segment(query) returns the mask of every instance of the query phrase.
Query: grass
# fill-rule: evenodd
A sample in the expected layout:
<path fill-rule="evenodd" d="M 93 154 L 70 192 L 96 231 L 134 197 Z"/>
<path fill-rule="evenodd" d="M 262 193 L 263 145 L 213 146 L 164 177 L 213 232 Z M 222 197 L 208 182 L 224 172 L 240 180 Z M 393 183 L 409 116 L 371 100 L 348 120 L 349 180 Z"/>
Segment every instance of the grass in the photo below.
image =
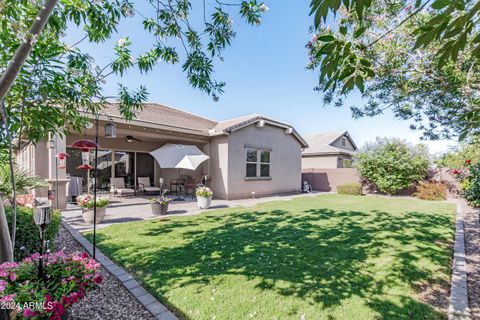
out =
<path fill-rule="evenodd" d="M 228 209 L 209 212 L 196 216 L 118 224 L 98 231 L 99 248 L 130 271 L 154 295 L 184 319 L 439 319 L 447 318 L 443 311 L 433 308 L 429 295 L 439 288 L 448 288 L 452 252 L 454 205 L 410 199 L 331 195 L 262 204 L 252 208 Z"/>

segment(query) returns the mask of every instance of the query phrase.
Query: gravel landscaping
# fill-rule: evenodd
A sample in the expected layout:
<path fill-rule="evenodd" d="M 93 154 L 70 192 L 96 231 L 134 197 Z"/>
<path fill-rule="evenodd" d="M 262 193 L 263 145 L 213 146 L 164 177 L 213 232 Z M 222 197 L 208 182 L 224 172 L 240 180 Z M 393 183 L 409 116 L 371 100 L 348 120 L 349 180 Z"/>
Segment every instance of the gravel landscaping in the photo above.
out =
<path fill-rule="evenodd" d="M 70 310 L 70 319 L 87 319 L 92 320 L 96 319 L 100 320 L 111 319 L 153 320 L 155 319 L 128 291 L 115 277 L 102 267 L 101 270 L 103 281 L 97 290 L 93 290 L 86 298 L 73 306 Z M 65 228 L 61 227 L 56 243 L 56 247 L 60 249 L 64 247 L 64 251 L 68 253 L 78 251 L 85 251 L 83 247 L 75 240 Z"/>
<path fill-rule="evenodd" d="M 472 209 L 468 207 L 465 207 L 465 234 L 467 267 L 468 277 L 468 282 L 469 302 L 472 319 L 476 319 L 480 320 L 480 233 L 479 210 Z"/>

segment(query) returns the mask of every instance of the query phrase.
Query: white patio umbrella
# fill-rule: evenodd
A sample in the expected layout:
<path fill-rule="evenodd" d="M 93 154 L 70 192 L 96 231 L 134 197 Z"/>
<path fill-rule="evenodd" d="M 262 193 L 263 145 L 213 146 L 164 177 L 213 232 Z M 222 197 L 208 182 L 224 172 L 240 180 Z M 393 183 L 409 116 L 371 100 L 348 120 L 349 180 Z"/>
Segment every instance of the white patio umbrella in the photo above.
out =
<path fill-rule="evenodd" d="M 168 143 L 156 150 L 149 153 L 157 160 L 161 168 L 174 168 L 179 169 L 179 176 L 180 174 L 180 169 L 185 169 L 194 170 L 203 162 L 209 158 L 209 156 L 205 155 L 197 146 L 193 145 L 171 144 Z M 185 200 L 178 197 L 174 200 Z"/>
<path fill-rule="evenodd" d="M 194 170 L 203 162 L 209 158 L 209 156 L 205 155 L 197 146 L 193 145 L 171 144 L 168 143 L 156 150 L 149 153 L 157 160 L 161 168 L 168 168 L 187 169 Z"/>

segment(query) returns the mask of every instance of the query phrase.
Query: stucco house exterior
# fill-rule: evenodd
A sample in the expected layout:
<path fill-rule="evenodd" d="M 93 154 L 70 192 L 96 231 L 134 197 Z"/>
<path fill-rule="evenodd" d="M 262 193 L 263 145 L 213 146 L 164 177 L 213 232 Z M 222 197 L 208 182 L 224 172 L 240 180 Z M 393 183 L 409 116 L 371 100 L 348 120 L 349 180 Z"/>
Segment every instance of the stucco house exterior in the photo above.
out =
<path fill-rule="evenodd" d="M 302 153 L 302 169 L 321 169 L 344 168 L 348 168 L 352 167 L 352 162 L 354 154 L 359 150 L 347 130 L 343 132 L 336 132 L 319 134 L 305 135 L 304 137 L 307 142 L 308 146 Z"/>
<path fill-rule="evenodd" d="M 98 189 L 108 192 L 110 185 L 110 178 L 123 177 L 127 185 L 135 189 L 138 177 L 150 177 L 151 183 L 157 186 L 161 177 L 167 184 L 180 175 L 187 175 L 199 183 L 204 175 L 208 175 L 215 197 L 222 199 L 234 199 L 275 194 L 301 192 L 302 151 L 308 144 L 291 125 L 259 114 L 255 114 L 224 121 L 216 121 L 174 108 L 156 103 L 147 103 L 130 123 L 122 118 L 116 104 L 108 104 L 99 116 Z M 52 136 L 50 140 L 35 145 L 29 144 L 17 152 L 17 164 L 51 183 L 48 189 L 55 190 L 60 203 L 58 207 L 64 207 L 67 194 L 66 186 L 72 177 L 81 178 L 85 192 L 91 183 L 92 172 L 76 168 L 81 162 L 80 150 L 69 147 L 79 139 L 95 140 L 95 125 L 85 129 L 83 133 L 72 133 L 65 136 Z M 167 143 L 195 145 L 210 157 L 195 170 L 162 169 L 149 153 Z M 66 152 L 71 156 L 67 158 L 65 168 L 59 167 L 57 155 L 61 152 Z M 106 126 L 113 123 L 116 127 L 116 138 L 105 137 Z M 46 196 L 47 189 L 36 191 L 38 197 Z"/>

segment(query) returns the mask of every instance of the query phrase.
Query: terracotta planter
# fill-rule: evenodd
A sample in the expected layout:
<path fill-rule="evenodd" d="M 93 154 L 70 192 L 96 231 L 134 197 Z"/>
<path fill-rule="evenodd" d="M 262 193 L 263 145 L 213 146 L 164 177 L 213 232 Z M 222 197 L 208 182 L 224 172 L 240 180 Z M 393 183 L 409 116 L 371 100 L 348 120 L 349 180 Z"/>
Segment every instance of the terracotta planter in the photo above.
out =
<path fill-rule="evenodd" d="M 93 224 L 94 220 L 94 213 L 93 209 L 89 209 L 87 210 L 83 210 L 83 211 L 82 215 L 85 222 L 89 224 Z M 97 208 L 96 217 L 96 224 L 99 224 L 103 222 L 106 212 L 106 207 L 102 207 L 104 208 Z"/>
<path fill-rule="evenodd" d="M 168 210 L 168 203 L 164 204 L 162 204 L 152 203 L 151 206 L 152 210 L 152 214 L 155 215 L 163 215 L 167 214 Z"/>
<path fill-rule="evenodd" d="M 210 197 L 201 197 L 197 196 L 197 203 L 200 209 L 206 209 L 210 208 L 212 199 L 211 195 Z"/>

